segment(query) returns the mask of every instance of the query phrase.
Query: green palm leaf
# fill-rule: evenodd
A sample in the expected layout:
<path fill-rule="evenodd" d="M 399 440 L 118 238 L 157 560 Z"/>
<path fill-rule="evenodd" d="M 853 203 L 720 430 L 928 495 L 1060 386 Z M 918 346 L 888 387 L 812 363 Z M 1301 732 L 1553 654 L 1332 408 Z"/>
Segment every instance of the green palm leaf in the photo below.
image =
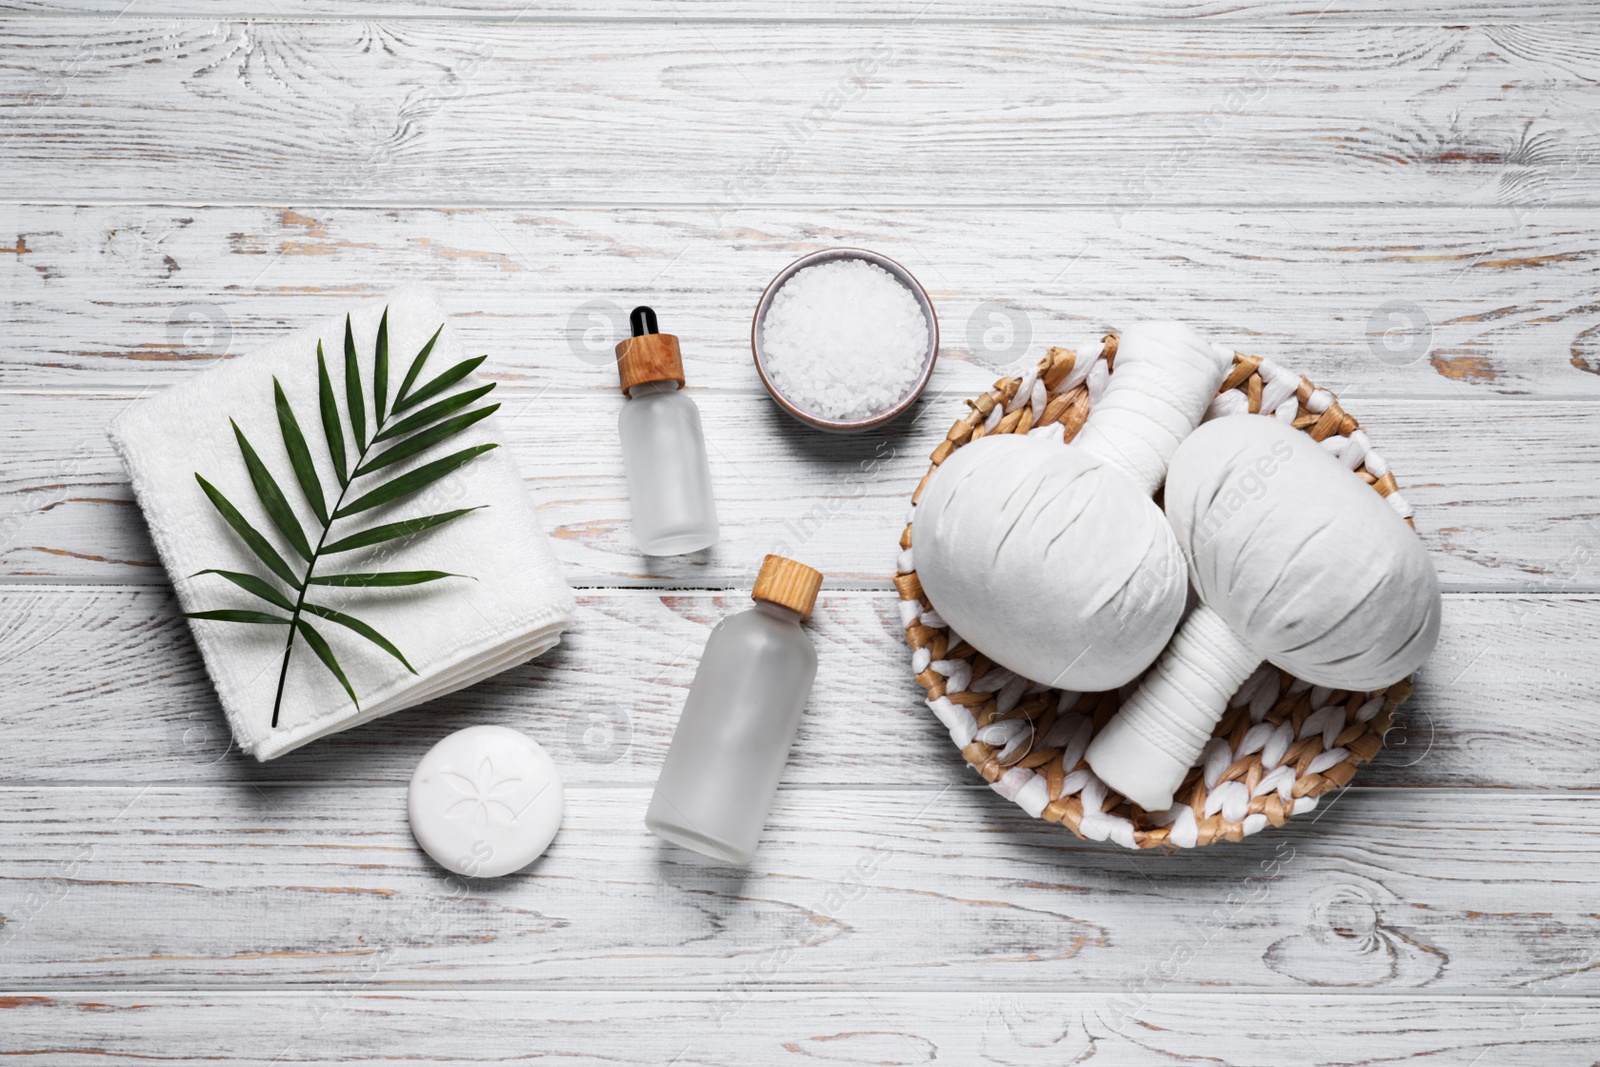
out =
<path fill-rule="evenodd" d="M 291 619 L 257 611 L 238 609 L 215 610 L 183 613 L 187 618 L 243 623 L 277 625 L 291 625 Z"/>
<path fill-rule="evenodd" d="M 257 532 L 224 495 L 196 472 L 196 479 L 216 509 L 240 538 L 265 565 L 288 585 L 298 590 L 301 581 L 264 536 Z"/>
<path fill-rule="evenodd" d="M 327 607 L 306 602 L 302 605 L 304 610 L 345 627 L 357 633 L 382 649 L 403 664 L 411 674 L 417 673 L 398 648 L 376 630 L 364 622 L 349 615 Z"/>
<path fill-rule="evenodd" d="M 337 407 L 320 340 L 317 349 L 319 377 L 319 403 L 321 419 L 332 462 L 341 488 L 347 486 L 349 479 L 341 417 Z"/>
<path fill-rule="evenodd" d="M 440 394 L 463 379 L 485 361 L 486 355 L 462 361 L 450 368 L 413 394 L 408 395 L 403 402 L 397 402 L 395 409 L 396 413 L 407 410 Z"/>
<path fill-rule="evenodd" d="M 380 320 L 376 343 L 374 367 L 374 416 L 376 424 L 381 427 L 387 415 L 387 395 L 389 362 L 387 316 L 386 307 Z"/>
<path fill-rule="evenodd" d="M 349 419 L 359 454 L 364 454 L 367 449 L 365 404 L 363 397 L 359 368 L 350 318 L 347 314 L 344 342 L 346 400 Z"/>
<path fill-rule="evenodd" d="M 437 481 L 478 456 L 496 448 L 497 444 L 489 443 L 465 449 L 417 468 L 391 480 L 344 506 L 335 514 L 335 518 L 347 517 L 397 500 L 414 493 Z"/>
<path fill-rule="evenodd" d="M 491 383 L 452 395 L 417 412 L 388 427 L 374 438 L 375 443 L 402 436 L 424 427 L 447 415 L 464 408 L 494 389 L 498 383 Z"/>
<path fill-rule="evenodd" d="M 396 411 L 406 399 L 437 341 L 442 331 L 442 324 L 414 358 L 396 396 Z"/>
<path fill-rule="evenodd" d="M 296 629 L 322 662 L 341 684 L 359 711 L 359 700 L 327 641 L 303 617 L 296 619 Z M 281 702 L 282 689 L 281 684 L 278 697 Z M 277 713 L 275 707 L 274 722 Z"/>
<path fill-rule="evenodd" d="M 216 569 L 207 569 L 196 572 L 191 578 L 206 574 L 213 574 L 223 577 L 237 586 L 274 605 L 290 612 L 295 610 L 294 603 L 274 586 L 258 576 L 250 574 Z"/>
<path fill-rule="evenodd" d="M 322 554 L 327 555 L 336 554 L 373 545 L 423 532 L 444 524 L 479 509 L 479 506 L 416 518 L 378 526 L 324 546 Z"/>
<path fill-rule="evenodd" d="M 461 414 L 419 433 L 389 448 L 366 462 L 356 470 L 355 475 L 361 476 L 412 457 L 452 437 L 498 410 L 498 403 Z"/>
<path fill-rule="evenodd" d="M 281 434 L 294 472 L 304 494 L 319 522 L 326 526 L 329 518 L 321 486 L 303 433 L 276 376 L 274 378 L 275 402 Z"/>
<path fill-rule="evenodd" d="M 412 536 L 456 520 L 479 508 L 470 507 L 388 523 L 334 537 L 334 524 L 373 508 L 402 499 L 435 482 L 498 445 L 488 442 L 452 453 L 392 478 L 347 503 L 352 479 L 427 453 L 498 409 L 497 404 L 474 410 L 470 406 L 494 388 L 493 384 L 472 387 L 454 395 L 443 395 L 483 362 L 483 357 L 462 361 L 413 392 L 414 387 L 442 331 L 442 325 L 415 356 L 391 404 L 388 394 L 389 344 L 386 308 L 375 341 L 371 399 L 374 422 L 368 435 L 367 400 L 350 315 L 346 317 L 344 343 L 344 419 L 341 414 L 321 342 L 317 343 L 318 405 L 321 424 L 340 491 L 330 507 L 301 423 L 276 377 L 273 397 L 279 428 L 292 472 L 317 522 L 315 547 L 274 475 L 235 422 L 231 423 L 254 491 L 272 524 L 307 564 L 303 578 L 223 494 L 197 472 L 195 478 L 232 531 L 287 589 L 254 574 L 210 568 L 194 575 L 215 574 L 289 616 L 249 609 L 229 608 L 186 613 L 189 618 L 287 627 L 271 724 L 277 726 L 296 638 L 302 639 L 339 683 L 358 709 L 361 704 L 330 643 L 308 620 L 317 615 L 361 636 L 416 673 L 399 648 L 356 616 L 305 601 L 311 585 L 360 589 L 414 586 L 463 575 L 437 570 L 371 571 L 317 576 L 314 572 L 321 558 Z M 371 456 L 379 441 L 398 442 Z M 351 437 L 356 448 L 353 463 L 346 447 Z M 418 408 L 405 419 L 396 417 L 407 408 Z"/>
<path fill-rule="evenodd" d="M 309 563 L 312 559 L 312 551 L 298 520 L 279 486 L 236 423 L 230 420 L 254 488 L 269 517 L 299 555 Z"/>
<path fill-rule="evenodd" d="M 451 577 L 468 577 L 448 572 L 426 570 L 422 571 L 366 572 L 316 576 L 309 581 L 311 585 L 342 587 L 397 587 L 423 584 Z"/>

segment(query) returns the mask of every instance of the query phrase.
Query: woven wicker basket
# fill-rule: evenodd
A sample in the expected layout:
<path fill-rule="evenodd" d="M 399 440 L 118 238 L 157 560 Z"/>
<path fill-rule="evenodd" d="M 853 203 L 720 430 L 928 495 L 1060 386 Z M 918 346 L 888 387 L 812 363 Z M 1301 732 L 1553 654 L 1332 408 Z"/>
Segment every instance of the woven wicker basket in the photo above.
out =
<path fill-rule="evenodd" d="M 1114 841 L 1128 848 L 1189 847 L 1242 837 L 1314 809 L 1322 793 L 1350 782 L 1359 765 L 1377 754 L 1397 708 L 1412 692 L 1409 679 L 1371 693 L 1341 691 L 1313 685 L 1265 664 L 1234 695 L 1202 756 L 1166 812 L 1146 812 L 1105 787 L 1081 758 L 1092 736 L 1105 725 L 1133 684 L 1113 692 L 1077 694 L 1032 683 L 992 663 L 950 631 L 923 591 L 915 571 L 909 520 L 902 535 L 896 584 L 915 677 L 969 764 L 997 790 L 1038 817 L 1064 825 L 1082 838 Z M 930 468 L 912 496 L 914 506 L 932 473 L 955 449 L 989 434 L 1040 433 L 1070 442 L 1114 369 L 1117 337 L 1108 335 L 1096 356 L 1055 347 L 1025 376 L 1002 380 L 975 401 L 932 454 Z M 1331 393 L 1265 359 L 1237 354 L 1207 417 L 1247 412 L 1290 421 L 1347 463 L 1410 522 L 1410 512 L 1387 465 Z"/>

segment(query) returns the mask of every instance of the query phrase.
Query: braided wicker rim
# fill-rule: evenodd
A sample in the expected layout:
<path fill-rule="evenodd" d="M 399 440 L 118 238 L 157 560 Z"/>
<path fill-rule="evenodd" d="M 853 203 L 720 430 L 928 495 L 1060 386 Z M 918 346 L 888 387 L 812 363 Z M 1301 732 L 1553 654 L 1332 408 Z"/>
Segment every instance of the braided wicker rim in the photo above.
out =
<path fill-rule="evenodd" d="M 1030 682 L 992 663 L 948 628 L 927 597 L 914 570 L 910 519 L 901 536 L 896 584 L 914 676 L 969 764 L 995 789 L 1037 817 L 1060 823 L 1084 839 L 1112 840 L 1128 848 L 1191 847 L 1241 838 L 1314 809 L 1323 792 L 1349 784 L 1360 764 L 1377 755 L 1398 707 L 1412 692 L 1410 679 L 1373 692 L 1353 692 L 1312 685 L 1265 663 L 1233 696 L 1197 766 L 1191 770 L 1168 812 L 1146 812 L 1099 782 L 1082 758 L 1089 741 L 1104 726 L 1132 686 L 1116 691 L 1078 694 Z M 1090 381 L 1114 371 L 1117 336 L 1104 337 L 1099 355 L 1085 367 L 1072 349 L 1054 348 L 1021 378 L 1004 379 L 973 401 L 931 456 L 931 465 L 911 498 L 915 506 L 934 470 L 957 448 L 993 433 L 1024 434 L 1061 423 L 1060 440 L 1070 441 L 1082 427 L 1090 408 Z M 1410 511 L 1387 464 L 1331 393 L 1265 359 L 1236 353 L 1210 414 L 1252 413 L 1279 417 L 1329 448 L 1411 522 Z"/>

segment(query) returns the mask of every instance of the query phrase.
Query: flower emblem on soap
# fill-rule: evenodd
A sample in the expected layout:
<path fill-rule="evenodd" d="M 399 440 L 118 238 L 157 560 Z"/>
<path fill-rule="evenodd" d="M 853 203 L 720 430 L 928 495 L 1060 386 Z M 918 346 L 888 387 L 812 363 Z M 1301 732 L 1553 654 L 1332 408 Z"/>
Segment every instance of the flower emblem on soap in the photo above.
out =
<path fill-rule="evenodd" d="M 468 817 L 476 821 L 513 821 L 518 814 L 504 798 L 513 792 L 523 781 L 522 777 L 512 776 L 497 779 L 491 758 L 485 757 L 472 777 L 452 770 L 442 772 L 460 796 L 446 811 L 446 817 Z"/>

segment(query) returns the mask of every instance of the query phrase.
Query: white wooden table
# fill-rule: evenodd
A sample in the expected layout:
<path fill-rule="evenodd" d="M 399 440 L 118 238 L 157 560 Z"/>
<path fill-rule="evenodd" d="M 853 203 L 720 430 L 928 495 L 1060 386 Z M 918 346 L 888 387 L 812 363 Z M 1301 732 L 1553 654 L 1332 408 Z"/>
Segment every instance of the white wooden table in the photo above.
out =
<path fill-rule="evenodd" d="M 1583 0 L 1201 0 L 1172 8 L 1154 1 L 630 0 L 607 12 L 568 0 L 228 0 L 0 0 L 0 505 L 0 1050 L 12 1064 L 560 1061 L 564 1064 L 1578 1064 L 1600 1058 L 1600 803 L 1594 766 L 1600 614 L 1600 14 Z M 888 576 L 909 490 L 966 396 L 1021 359 L 1139 316 L 1181 316 L 1338 390 L 1393 462 L 1447 587 L 1445 634 L 1391 747 L 1315 820 L 1191 854 L 1132 855 L 1030 820 L 967 772 L 909 678 Z M 231 750 L 221 717 L 103 428 L 123 406 L 345 305 L 417 279 L 433 284 L 502 385 L 507 435 L 583 606 L 563 648 L 490 683 L 259 765 Z M 780 543 L 830 576 L 814 625 L 822 672 L 763 847 L 747 874 L 703 865 L 643 831 L 647 795 L 709 626 L 742 603 L 760 556 Z M 765 280 L 798 253 L 846 242 L 885 251 L 919 273 L 942 315 L 944 361 L 917 420 L 864 438 L 821 438 L 786 420 L 762 394 L 748 359 L 748 319 Z M 604 354 L 614 313 L 642 301 L 682 338 L 713 453 L 724 539 L 709 556 L 646 562 L 631 546 L 614 423 L 620 400 Z M 484 721 L 518 725 L 551 749 L 569 780 L 567 823 L 548 856 L 522 876 L 467 886 L 416 850 L 404 822 L 404 785 L 418 757 L 447 730 Z"/>

